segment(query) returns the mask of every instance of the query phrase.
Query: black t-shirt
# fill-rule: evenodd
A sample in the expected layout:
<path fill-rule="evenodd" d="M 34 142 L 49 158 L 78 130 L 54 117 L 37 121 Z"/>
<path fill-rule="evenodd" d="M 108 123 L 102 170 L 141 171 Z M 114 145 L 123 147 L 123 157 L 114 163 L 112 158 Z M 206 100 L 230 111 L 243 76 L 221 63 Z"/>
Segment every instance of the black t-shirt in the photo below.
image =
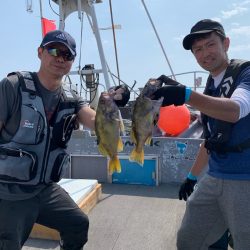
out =
<path fill-rule="evenodd" d="M 0 133 L 0 140 L 8 140 L 14 135 L 18 128 L 20 120 L 20 114 L 21 96 L 18 79 L 16 75 L 12 75 L 7 78 L 4 78 L 0 83 L 0 120 L 3 124 L 2 133 Z M 0 181 L 0 199 L 13 200 L 21 200 L 30 198 L 34 196 L 40 192 L 47 185 L 43 184 L 39 184 L 35 186 L 27 185 L 28 186 L 23 185 L 2 183 Z M 40 82 L 35 72 L 34 75 L 37 88 L 43 99 L 44 107 L 48 122 L 51 118 L 58 104 L 61 92 L 61 87 L 60 87 L 54 91 L 50 91 L 44 87 Z M 77 113 L 83 106 L 87 105 L 80 97 L 78 98 Z"/>

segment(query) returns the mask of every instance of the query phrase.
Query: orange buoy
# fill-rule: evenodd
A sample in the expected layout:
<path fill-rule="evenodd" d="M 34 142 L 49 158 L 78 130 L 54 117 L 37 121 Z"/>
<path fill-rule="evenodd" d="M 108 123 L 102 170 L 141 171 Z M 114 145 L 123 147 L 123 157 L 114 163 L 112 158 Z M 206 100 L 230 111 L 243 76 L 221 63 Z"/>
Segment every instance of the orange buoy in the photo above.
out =
<path fill-rule="evenodd" d="M 169 106 L 161 107 L 160 110 L 159 114 L 158 127 L 167 134 L 171 136 L 176 136 L 184 131 L 189 127 L 190 123 L 190 112 L 186 105 L 178 106 L 171 105 Z"/>

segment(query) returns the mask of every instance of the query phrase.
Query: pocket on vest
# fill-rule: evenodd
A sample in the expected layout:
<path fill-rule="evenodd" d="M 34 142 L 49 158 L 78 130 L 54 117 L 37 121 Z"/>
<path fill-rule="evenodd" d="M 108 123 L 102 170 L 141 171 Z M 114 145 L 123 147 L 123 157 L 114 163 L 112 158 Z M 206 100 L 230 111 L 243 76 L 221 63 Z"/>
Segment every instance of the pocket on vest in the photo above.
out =
<path fill-rule="evenodd" d="M 55 123 L 53 130 L 53 138 L 55 145 L 57 145 L 59 147 L 66 148 L 66 146 L 68 142 L 75 127 L 76 123 L 76 115 L 74 114 L 66 114 L 64 115 L 63 115 L 61 120 L 57 123 Z"/>
<path fill-rule="evenodd" d="M 64 175 L 69 165 L 69 156 L 66 152 L 62 152 L 58 154 L 54 160 L 53 158 L 54 162 L 50 178 L 53 182 L 58 182 Z M 48 159 L 51 160 L 53 159 Z"/>
<path fill-rule="evenodd" d="M 36 108 L 31 105 L 22 105 L 22 111 L 20 125 L 18 130 L 13 139 L 13 141 L 18 143 L 21 144 L 31 145 L 35 145 L 42 141 L 44 134 L 45 123 L 44 119 L 42 115 Z"/>
<path fill-rule="evenodd" d="M 27 182 L 31 180 L 35 177 L 37 169 L 37 163 L 36 165 L 37 157 L 32 153 L 19 149 L 14 149 L 10 148 L 0 147 L 0 179 L 5 181 L 26 182 Z"/>

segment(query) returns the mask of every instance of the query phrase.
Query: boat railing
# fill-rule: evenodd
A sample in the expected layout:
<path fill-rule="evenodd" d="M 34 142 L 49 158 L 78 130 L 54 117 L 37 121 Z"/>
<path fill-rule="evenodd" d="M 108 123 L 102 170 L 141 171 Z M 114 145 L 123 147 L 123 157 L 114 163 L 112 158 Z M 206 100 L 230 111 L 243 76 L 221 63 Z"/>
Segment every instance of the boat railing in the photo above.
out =
<path fill-rule="evenodd" d="M 177 81 L 191 88 L 192 90 L 200 92 L 203 92 L 204 88 L 205 88 L 206 80 L 208 76 L 208 72 L 204 71 L 189 71 L 187 72 L 180 73 L 173 75 L 169 75 L 167 76 L 173 79 L 175 75 L 175 77 Z M 138 97 L 142 88 L 137 88 L 139 89 L 132 90 L 132 92 L 131 99 L 134 100 Z M 205 77 L 205 81 L 204 79 Z"/>

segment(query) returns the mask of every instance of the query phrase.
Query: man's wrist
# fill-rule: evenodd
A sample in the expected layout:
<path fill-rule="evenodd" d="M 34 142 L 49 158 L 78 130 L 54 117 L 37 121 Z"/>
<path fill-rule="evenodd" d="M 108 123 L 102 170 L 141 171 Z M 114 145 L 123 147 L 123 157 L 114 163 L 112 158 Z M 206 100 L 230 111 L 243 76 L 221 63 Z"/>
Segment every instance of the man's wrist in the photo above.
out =
<path fill-rule="evenodd" d="M 190 87 L 186 87 L 185 90 L 185 102 L 187 102 L 191 99 L 190 98 L 192 91 Z"/>
<path fill-rule="evenodd" d="M 193 180 L 193 181 L 197 181 L 197 177 L 195 176 L 190 172 L 189 171 L 187 178 Z"/>

